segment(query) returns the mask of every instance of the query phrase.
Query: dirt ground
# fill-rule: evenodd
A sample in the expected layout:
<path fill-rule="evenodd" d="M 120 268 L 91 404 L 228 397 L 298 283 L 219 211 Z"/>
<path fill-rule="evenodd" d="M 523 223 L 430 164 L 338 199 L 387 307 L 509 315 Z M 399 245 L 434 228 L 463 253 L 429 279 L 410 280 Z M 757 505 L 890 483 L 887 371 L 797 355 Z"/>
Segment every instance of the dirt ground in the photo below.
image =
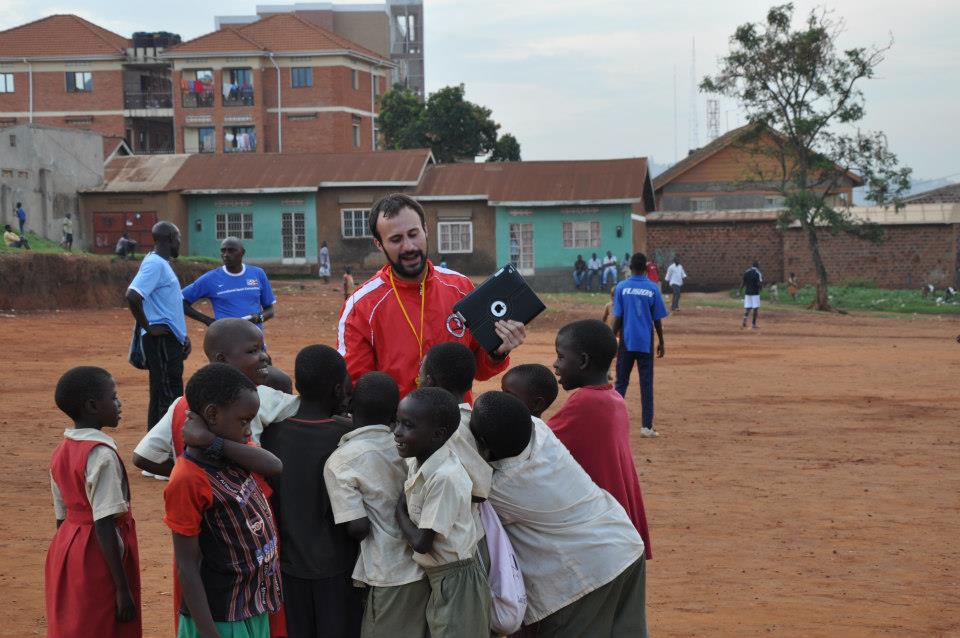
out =
<path fill-rule="evenodd" d="M 760 331 L 740 331 L 738 310 L 696 306 L 697 295 L 688 296 L 682 310 L 665 321 L 667 356 L 656 367 L 656 426 L 663 436 L 633 441 L 653 539 L 654 560 L 648 565 L 648 613 L 652 636 L 761 635 L 803 636 L 960 635 L 960 553 L 956 545 L 960 506 L 960 407 L 956 402 L 960 365 L 960 320 L 935 317 L 921 320 L 763 311 Z M 52 402 L 57 376 L 73 364 L 102 365 L 117 377 L 124 418 L 115 435 L 126 460 L 144 431 L 148 377 L 125 362 L 132 319 L 125 309 L 0 316 L 7 363 L 0 371 L 3 395 L 0 479 L 5 492 L 0 520 L 0 594 L 9 615 L 0 625 L 1 636 L 44 635 L 42 565 L 54 526 L 46 466 L 66 423 Z M 131 481 L 142 565 L 145 636 L 170 636 L 171 594 L 171 543 L 161 520 L 163 483 L 132 473 Z M 278 282 L 278 317 L 267 325 L 268 344 L 278 366 L 291 372 L 296 351 L 309 343 L 333 343 L 340 296 L 332 288 L 309 282 Z M 513 361 L 552 364 L 554 332 L 566 321 L 599 313 L 601 305 L 570 305 L 550 310 L 533 324 L 531 335 Z M 187 362 L 187 374 L 201 365 L 202 329 L 193 321 L 189 327 L 198 351 Z M 635 427 L 640 427 L 636 380 L 627 397 Z M 500 386 L 496 379 L 480 384 L 480 391 Z"/>

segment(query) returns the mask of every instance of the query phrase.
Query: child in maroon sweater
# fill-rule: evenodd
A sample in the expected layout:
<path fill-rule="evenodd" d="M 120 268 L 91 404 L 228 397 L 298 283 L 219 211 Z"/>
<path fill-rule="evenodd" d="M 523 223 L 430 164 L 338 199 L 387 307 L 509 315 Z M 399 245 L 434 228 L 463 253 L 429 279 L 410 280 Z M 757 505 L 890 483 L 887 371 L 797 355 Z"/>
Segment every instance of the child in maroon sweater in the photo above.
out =
<path fill-rule="evenodd" d="M 643 539 L 647 560 L 653 557 L 641 490 L 629 442 L 630 424 L 625 402 L 608 381 L 609 368 L 617 352 L 617 341 L 609 327 L 600 320 L 584 320 L 568 324 L 559 331 L 555 345 L 557 357 L 553 367 L 564 390 L 577 390 L 547 424 L 597 485 L 611 494 L 624 508 Z"/>

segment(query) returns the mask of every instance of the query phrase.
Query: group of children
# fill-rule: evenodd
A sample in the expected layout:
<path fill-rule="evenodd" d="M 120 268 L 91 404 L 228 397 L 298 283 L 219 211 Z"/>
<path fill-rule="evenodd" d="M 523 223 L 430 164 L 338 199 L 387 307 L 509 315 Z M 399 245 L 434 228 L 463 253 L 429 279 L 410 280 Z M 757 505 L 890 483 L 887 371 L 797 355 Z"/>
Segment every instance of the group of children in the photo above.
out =
<path fill-rule="evenodd" d="M 393 378 L 377 371 L 351 381 L 341 354 L 325 345 L 307 346 L 296 357 L 293 395 L 265 384 L 282 385 L 262 351 L 262 334 L 248 321 L 224 319 L 210 325 L 203 346 L 210 363 L 191 376 L 184 395 L 134 450 L 135 465 L 171 478 L 164 491 L 165 523 L 172 531 L 175 563 L 174 600 L 177 636 L 249 638 L 322 636 L 487 638 L 497 629 L 497 592 L 491 593 L 491 555 L 489 543 L 505 532 L 524 586 L 521 636 L 646 636 L 645 567 L 651 548 L 640 487 L 629 444 L 629 420 L 623 399 L 606 380 L 617 342 L 605 323 L 589 319 L 568 324 L 557 334 L 554 370 L 535 364 L 518 365 L 503 375 L 501 391 L 483 393 L 471 404 L 476 361 L 471 350 L 456 342 L 433 346 L 421 362 L 418 388 L 403 398 Z M 126 475 L 114 441 L 100 430 L 119 423 L 120 405 L 112 377 L 101 368 L 83 367 L 67 371 L 56 387 L 57 406 L 75 422 L 52 457 L 51 478 L 58 526 L 45 567 L 49 636 L 140 636 L 139 559 Z M 558 396 L 557 378 L 566 391 L 577 390 L 547 424 L 540 418 Z"/>

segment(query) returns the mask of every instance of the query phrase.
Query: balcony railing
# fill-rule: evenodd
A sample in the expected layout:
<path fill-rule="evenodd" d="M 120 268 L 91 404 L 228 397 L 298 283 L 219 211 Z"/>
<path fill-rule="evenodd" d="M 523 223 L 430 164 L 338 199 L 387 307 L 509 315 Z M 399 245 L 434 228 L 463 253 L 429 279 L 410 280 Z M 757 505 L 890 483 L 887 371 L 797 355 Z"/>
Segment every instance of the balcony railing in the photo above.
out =
<path fill-rule="evenodd" d="M 213 107 L 214 103 L 214 92 L 211 90 L 207 90 L 200 92 L 186 92 L 182 93 L 182 104 L 183 108 L 198 108 Z"/>
<path fill-rule="evenodd" d="M 172 95 L 168 92 L 139 92 L 137 93 L 125 93 L 124 98 L 124 103 L 125 109 L 149 109 L 172 108 Z"/>
<path fill-rule="evenodd" d="M 254 92 L 252 87 L 243 87 L 236 89 L 232 89 L 227 93 L 223 95 L 223 106 L 254 106 Z"/>

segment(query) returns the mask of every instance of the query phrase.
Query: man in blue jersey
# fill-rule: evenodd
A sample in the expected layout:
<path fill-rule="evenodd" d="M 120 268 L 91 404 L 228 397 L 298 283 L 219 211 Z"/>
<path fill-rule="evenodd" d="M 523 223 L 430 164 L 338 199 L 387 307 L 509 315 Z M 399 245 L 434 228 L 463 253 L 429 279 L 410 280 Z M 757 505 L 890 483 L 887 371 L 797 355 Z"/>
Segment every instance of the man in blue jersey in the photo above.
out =
<path fill-rule="evenodd" d="M 635 253 L 630 260 L 631 277 L 617 284 L 613 299 L 614 333 L 620 338 L 616 366 L 616 390 L 624 397 L 635 361 L 638 369 L 641 395 L 642 415 L 641 435 L 648 437 L 659 436 L 653 427 L 654 404 L 653 395 L 653 372 L 652 333 L 655 328 L 658 337 L 657 358 L 663 358 L 665 350 L 661 319 L 668 316 L 658 284 L 653 282 L 646 276 L 647 262 L 644 253 Z"/>
<path fill-rule="evenodd" d="M 184 315 L 208 325 L 222 318 L 238 318 L 249 320 L 263 330 L 263 323 L 274 316 L 275 297 L 265 272 L 260 267 L 242 263 L 245 252 L 242 241 L 235 237 L 227 237 L 221 244 L 220 250 L 223 267 L 205 273 L 182 290 Z M 209 316 L 193 308 L 192 304 L 203 298 L 209 299 L 213 307 L 214 317 Z"/>

